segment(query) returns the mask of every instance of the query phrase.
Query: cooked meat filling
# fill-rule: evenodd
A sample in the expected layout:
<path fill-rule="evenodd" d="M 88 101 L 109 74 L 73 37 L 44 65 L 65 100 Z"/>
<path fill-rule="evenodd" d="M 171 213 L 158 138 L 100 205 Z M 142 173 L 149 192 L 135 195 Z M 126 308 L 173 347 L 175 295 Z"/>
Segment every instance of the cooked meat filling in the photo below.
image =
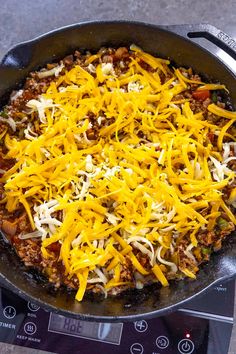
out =
<path fill-rule="evenodd" d="M 235 228 L 236 187 L 235 182 L 236 156 L 235 127 L 236 113 L 232 111 L 226 86 L 220 84 L 206 83 L 190 68 L 173 68 L 169 60 L 152 56 L 133 45 L 129 48 L 103 48 L 96 54 L 76 52 L 57 63 L 49 64 L 39 71 L 30 73 L 22 89 L 12 93 L 9 101 L 0 114 L 0 192 L 1 196 L 0 213 L 0 227 L 26 266 L 36 268 L 47 276 L 49 281 L 57 287 L 63 285 L 77 290 L 76 299 L 81 302 L 86 291 L 90 291 L 113 295 L 132 287 L 140 289 L 146 284 L 159 283 L 166 287 L 172 279 L 195 278 L 201 264 L 209 259 L 211 253 L 220 249 L 223 241 Z"/>

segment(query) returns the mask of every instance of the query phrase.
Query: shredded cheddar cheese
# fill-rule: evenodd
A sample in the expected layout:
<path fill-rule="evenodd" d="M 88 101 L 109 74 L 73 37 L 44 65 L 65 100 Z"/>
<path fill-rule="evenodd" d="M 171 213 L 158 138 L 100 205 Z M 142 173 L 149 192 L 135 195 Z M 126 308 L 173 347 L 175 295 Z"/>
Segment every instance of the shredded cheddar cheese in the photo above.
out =
<path fill-rule="evenodd" d="M 153 274 L 164 287 L 168 285 L 167 272 L 178 272 L 178 245 L 180 235 L 188 235 L 188 246 L 196 248 L 198 244 L 197 233 L 201 230 L 212 230 L 220 213 L 224 212 L 232 223 L 236 223 L 234 215 L 223 199 L 222 190 L 234 180 L 235 174 L 222 159 L 223 150 L 228 130 L 236 122 L 236 112 L 230 112 L 214 104 L 208 105 L 208 111 L 216 116 L 228 119 L 222 127 L 204 119 L 204 112 L 193 113 L 189 100 L 176 97 L 188 89 L 190 84 L 199 84 L 198 90 L 226 89 L 224 85 L 213 85 L 189 79 L 187 72 L 171 68 L 169 61 L 152 56 L 133 46 L 133 53 L 125 70 L 117 72 L 111 63 L 100 63 L 100 53 L 87 57 L 85 68 L 77 64 L 67 71 L 61 64 L 59 71 L 55 69 L 42 75 L 58 74 L 51 80 L 46 92 L 27 103 L 28 116 L 32 118 L 21 140 L 4 133 L 2 137 L 8 150 L 6 158 L 16 158 L 16 164 L 4 174 L 1 180 L 5 185 L 6 208 L 10 211 L 16 210 L 22 204 L 26 211 L 35 237 L 42 237 L 42 254 L 45 259 L 52 257 L 49 246 L 57 241 L 61 244 L 59 260 L 63 263 L 68 278 L 77 277 L 79 284 L 76 300 L 81 301 L 88 286 L 94 283 L 103 284 L 105 290 L 129 284 L 122 276 L 122 269 L 130 266 L 143 277 Z M 193 269 L 183 268 L 179 271 L 191 278 L 196 278 Z M 208 139 L 208 135 L 217 133 L 217 147 Z M 234 190 L 229 197 L 235 202 Z M 144 263 L 140 254 L 148 260 Z M 151 69 L 146 71 L 144 64 Z M 97 128 L 93 127 L 95 119 Z"/>

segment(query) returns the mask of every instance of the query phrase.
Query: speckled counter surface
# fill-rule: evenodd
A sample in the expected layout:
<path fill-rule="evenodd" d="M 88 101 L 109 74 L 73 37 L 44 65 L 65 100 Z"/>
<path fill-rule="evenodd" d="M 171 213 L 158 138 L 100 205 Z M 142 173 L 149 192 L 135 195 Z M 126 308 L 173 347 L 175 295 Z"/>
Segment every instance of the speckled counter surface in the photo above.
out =
<path fill-rule="evenodd" d="M 169 24 L 192 23 L 207 22 L 226 30 L 236 27 L 236 5 L 235 0 L 229 0 L 225 1 L 219 0 L 202 1 L 190 0 L 107 0 L 44 0 L 37 1 L 25 0 L 0 0 L 0 56 L 12 45 L 20 41 L 29 39 L 42 33 L 61 26 L 77 22 L 82 20 L 97 19 L 125 19 L 146 21 L 157 24 Z"/>
<path fill-rule="evenodd" d="M 229 0 L 225 1 L 219 0 L 202 1 L 190 0 L 127 0 L 43 0 L 39 1 L 25 0 L 0 0 L 0 59 L 9 48 L 19 42 L 27 40 L 58 27 L 85 20 L 114 19 L 138 20 L 158 24 L 170 24 L 193 23 L 205 22 L 216 26 L 236 37 L 236 4 L 235 0 Z M 0 343 L 0 354 L 10 353 L 19 354 L 42 354 L 42 351 L 17 347 Z M 236 324 L 232 336 L 229 354 L 236 354 Z M 235 308 L 235 318 L 236 316 L 236 306 Z"/>

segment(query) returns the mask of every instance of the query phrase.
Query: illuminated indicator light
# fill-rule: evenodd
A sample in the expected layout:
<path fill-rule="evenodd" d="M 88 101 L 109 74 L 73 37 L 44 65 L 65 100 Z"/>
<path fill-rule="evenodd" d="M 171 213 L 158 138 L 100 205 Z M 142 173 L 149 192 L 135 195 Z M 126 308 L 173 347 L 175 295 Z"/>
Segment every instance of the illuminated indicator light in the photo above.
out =
<path fill-rule="evenodd" d="M 188 332 L 186 335 L 186 338 L 190 338 L 190 334 Z"/>

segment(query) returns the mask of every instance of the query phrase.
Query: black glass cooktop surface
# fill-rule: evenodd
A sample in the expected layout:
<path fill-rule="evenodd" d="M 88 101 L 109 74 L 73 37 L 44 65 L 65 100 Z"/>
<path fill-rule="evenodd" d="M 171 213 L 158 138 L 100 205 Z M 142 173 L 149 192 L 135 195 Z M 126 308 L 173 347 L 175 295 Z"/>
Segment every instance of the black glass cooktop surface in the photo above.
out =
<path fill-rule="evenodd" d="M 235 285 L 234 280 L 212 288 L 206 295 L 199 297 L 186 305 L 185 308 L 166 316 L 136 322 L 118 323 L 99 323 L 82 321 L 47 312 L 30 302 L 24 300 L 4 288 L 0 288 L 0 341 L 25 347 L 34 348 L 61 354 L 73 353 L 84 354 L 95 354 L 99 353 L 112 354 L 190 354 L 227 354 L 232 328 L 233 321 L 234 293 Z"/>

